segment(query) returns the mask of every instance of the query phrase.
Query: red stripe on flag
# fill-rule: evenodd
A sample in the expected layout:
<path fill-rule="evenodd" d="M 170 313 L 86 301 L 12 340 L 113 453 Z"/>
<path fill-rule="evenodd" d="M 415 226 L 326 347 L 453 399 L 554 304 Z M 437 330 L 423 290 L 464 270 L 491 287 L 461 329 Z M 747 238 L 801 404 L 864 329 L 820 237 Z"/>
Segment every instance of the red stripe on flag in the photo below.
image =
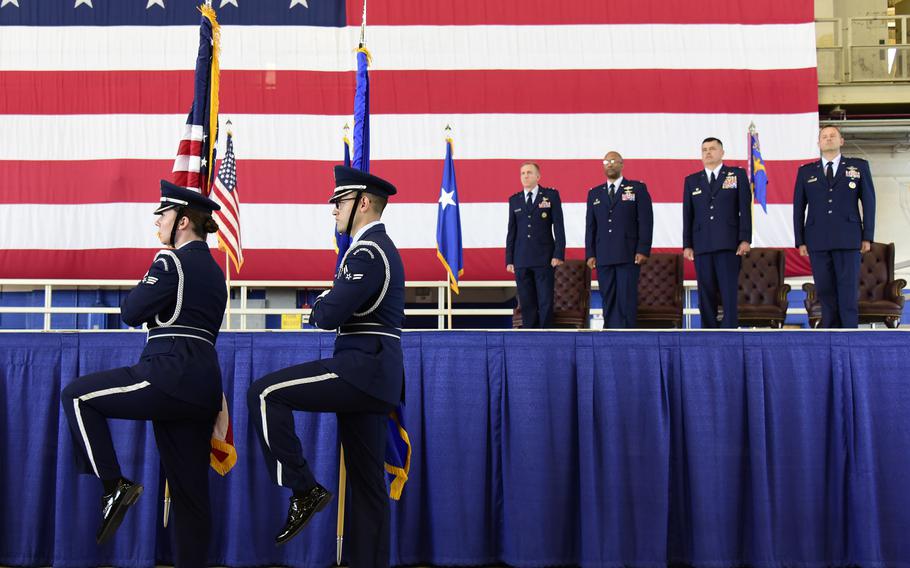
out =
<path fill-rule="evenodd" d="M 816 112 L 817 108 L 816 68 L 779 70 L 584 70 L 505 70 L 371 71 L 371 110 L 372 114 L 583 113 L 729 113 L 778 114 Z M 29 73 L 0 71 L 0 114 L 179 114 L 185 110 L 185 97 L 179 96 L 192 88 L 193 71 L 55 71 Z M 221 72 L 221 113 L 348 115 L 351 111 L 351 99 L 355 88 L 353 72 L 228 70 Z M 182 142 L 178 153 L 198 155 L 198 148 L 186 149 Z M 274 89 L 262 88 L 265 82 L 275 85 Z"/>
<path fill-rule="evenodd" d="M 368 21 L 370 25 L 558 25 L 577 24 L 725 24 L 775 24 L 812 22 L 815 16 L 812 3 L 787 0 L 755 0 L 748 2 L 730 2 L 726 0 L 707 0 L 699 2 L 642 2 L 638 0 L 573 0 L 569 2 L 553 2 L 549 0 L 501 0 L 479 4 L 468 2 L 427 2 L 423 0 L 398 0 L 369 5 Z M 346 0 L 347 24 L 353 26 L 360 26 L 363 6 L 362 0 Z"/>
<path fill-rule="evenodd" d="M 164 160 L 98 160 L 65 162 L 15 161 L 0 161 L 0 203 L 37 203 L 60 204 L 73 203 L 154 202 L 158 200 L 158 180 L 168 175 L 172 163 Z M 303 160 L 244 160 L 244 203 L 325 204 L 334 187 L 333 168 L 338 162 Z M 505 202 L 511 194 L 520 190 L 518 171 L 523 160 L 496 159 L 492 160 L 456 160 L 459 197 L 462 202 Z M 439 160 L 372 160 L 371 172 L 394 182 L 400 191 L 392 200 L 402 203 L 432 203 L 437 200 L 442 174 L 442 155 Z M 680 202 L 684 177 L 701 169 L 699 160 L 668 160 L 626 159 L 624 173 L 627 178 L 646 181 L 654 202 Z M 559 189 L 564 202 L 585 201 L 588 189 L 604 181 L 600 158 L 583 160 L 541 160 L 542 185 Z M 769 178 L 768 204 L 792 203 L 796 170 L 805 161 L 766 161 Z M 288 180 L 308 180 L 306 192 L 288 185 Z M 692 143 L 693 156 L 697 156 L 699 140 Z M 745 166 L 745 161 L 727 161 L 731 165 Z"/>

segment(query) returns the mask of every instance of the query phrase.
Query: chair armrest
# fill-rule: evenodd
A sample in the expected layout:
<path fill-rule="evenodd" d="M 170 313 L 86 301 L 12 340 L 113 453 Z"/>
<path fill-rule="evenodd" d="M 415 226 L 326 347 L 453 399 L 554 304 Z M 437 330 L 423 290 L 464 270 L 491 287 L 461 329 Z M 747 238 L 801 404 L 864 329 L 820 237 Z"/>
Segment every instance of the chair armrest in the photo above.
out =
<path fill-rule="evenodd" d="M 903 289 L 906 288 L 907 284 L 906 280 L 902 279 L 897 279 L 891 282 L 890 282 L 886 289 L 889 295 L 888 300 L 902 305 L 904 300 L 903 293 Z"/>
<path fill-rule="evenodd" d="M 802 285 L 802 290 L 806 293 L 806 297 L 804 301 L 804 305 L 809 312 L 812 306 L 818 303 L 816 288 L 815 283 L 806 283 Z"/>
<path fill-rule="evenodd" d="M 788 306 L 788 295 L 791 290 L 791 286 L 788 284 L 783 284 L 778 291 L 778 296 L 777 300 L 780 307 L 786 309 Z"/>

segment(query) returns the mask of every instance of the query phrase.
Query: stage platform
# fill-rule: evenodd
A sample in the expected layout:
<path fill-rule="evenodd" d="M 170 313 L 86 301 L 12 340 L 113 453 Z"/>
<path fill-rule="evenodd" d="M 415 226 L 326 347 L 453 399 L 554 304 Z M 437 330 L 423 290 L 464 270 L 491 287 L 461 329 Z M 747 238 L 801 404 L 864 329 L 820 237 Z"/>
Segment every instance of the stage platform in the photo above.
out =
<path fill-rule="evenodd" d="M 405 422 L 413 445 L 411 476 L 400 502 L 393 504 L 392 562 L 406 565 L 653 566 L 682 563 L 700 566 L 825 566 L 910 567 L 910 334 L 903 331 L 694 332 L 407 332 L 403 339 L 407 374 Z M 100 483 L 74 473 L 72 444 L 60 406 L 59 391 L 79 375 L 134 363 L 146 338 L 142 333 L 0 333 L 0 566 L 149 566 L 171 563 L 169 535 L 162 527 L 159 465 L 150 424 L 115 421 L 112 427 L 124 472 L 148 488 L 110 545 L 95 546 Z M 239 463 L 225 479 L 211 473 L 215 522 L 210 564 L 233 567 L 275 565 L 325 568 L 335 558 L 335 507 L 325 510 L 291 545 L 276 549 L 271 538 L 284 520 L 288 492 L 272 485 L 247 420 L 244 394 L 251 380 L 287 365 L 331 355 L 334 336 L 329 333 L 225 333 L 218 340 L 225 389 L 233 415 Z M 297 415 L 299 435 L 319 481 L 334 491 L 337 486 L 338 454 L 334 415 Z"/>

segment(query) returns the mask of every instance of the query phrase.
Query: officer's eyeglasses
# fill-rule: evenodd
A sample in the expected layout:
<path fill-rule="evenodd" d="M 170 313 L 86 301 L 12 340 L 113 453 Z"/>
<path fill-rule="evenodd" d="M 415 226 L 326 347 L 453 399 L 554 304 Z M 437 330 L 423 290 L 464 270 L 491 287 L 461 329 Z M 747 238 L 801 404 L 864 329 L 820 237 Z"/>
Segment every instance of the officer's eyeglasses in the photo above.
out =
<path fill-rule="evenodd" d="M 333 202 L 334 206 L 336 209 L 340 209 L 343 202 L 351 201 L 355 201 L 357 199 L 356 197 L 352 197 L 352 198 L 339 199 L 339 200 Z"/>
<path fill-rule="evenodd" d="M 603 165 L 621 164 L 624 161 L 617 159 L 604 159 L 603 161 Z"/>

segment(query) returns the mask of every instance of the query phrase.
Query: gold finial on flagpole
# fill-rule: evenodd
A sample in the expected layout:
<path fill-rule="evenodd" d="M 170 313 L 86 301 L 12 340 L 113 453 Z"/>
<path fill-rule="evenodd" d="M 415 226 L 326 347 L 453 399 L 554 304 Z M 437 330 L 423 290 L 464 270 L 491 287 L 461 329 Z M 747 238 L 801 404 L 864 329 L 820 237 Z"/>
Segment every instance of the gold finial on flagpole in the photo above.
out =
<path fill-rule="evenodd" d="M 453 129 L 450 124 L 447 124 L 445 128 L 444 129 L 445 140 L 450 143 L 453 141 L 452 136 Z"/>
<path fill-rule="evenodd" d="M 755 125 L 754 121 L 751 121 L 749 127 L 749 133 L 753 135 L 756 133 L 757 129 Z"/>
<path fill-rule="evenodd" d="M 228 118 L 225 124 L 228 136 L 232 136 L 232 121 Z"/>

